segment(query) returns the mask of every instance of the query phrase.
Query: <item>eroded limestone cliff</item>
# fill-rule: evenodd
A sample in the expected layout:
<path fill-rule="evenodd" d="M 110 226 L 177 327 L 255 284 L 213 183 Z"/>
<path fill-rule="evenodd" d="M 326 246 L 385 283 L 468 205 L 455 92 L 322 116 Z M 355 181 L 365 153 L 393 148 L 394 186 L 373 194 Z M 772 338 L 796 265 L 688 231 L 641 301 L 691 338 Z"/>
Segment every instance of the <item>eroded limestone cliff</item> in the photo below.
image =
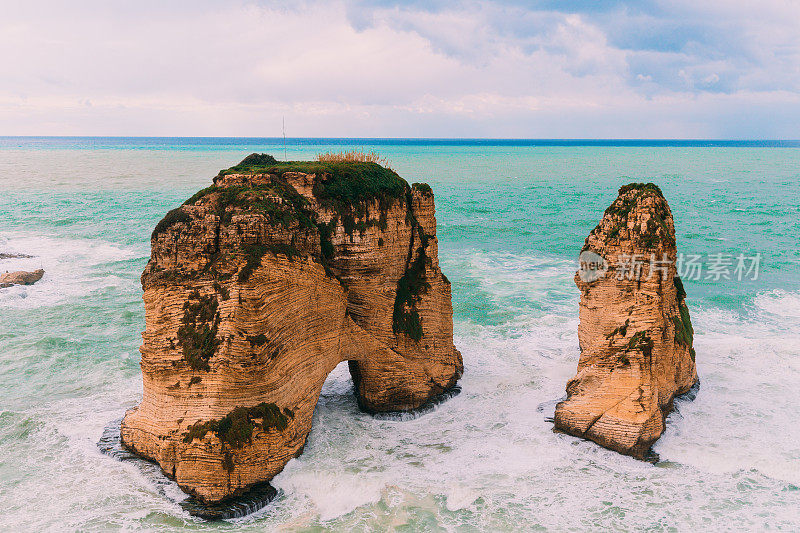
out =
<path fill-rule="evenodd" d="M 323 382 L 335 365 L 348 360 L 360 407 L 373 412 L 412 410 L 454 387 L 463 370 L 461 355 L 453 345 L 450 283 L 439 268 L 433 193 L 426 184 L 409 185 L 394 172 L 374 163 L 278 162 L 264 154 L 255 154 L 214 178 L 214 183 L 165 216 L 152 233 L 152 256 L 142 276 L 146 321 L 141 350 L 144 392 L 141 404 L 127 413 L 122 424 L 122 441 L 131 451 L 155 461 L 187 491 L 206 502 L 217 502 L 274 477 L 291 458 L 302 452 Z"/>
<path fill-rule="evenodd" d="M 676 244 L 672 213 L 659 188 L 652 184 L 631 184 L 620 189 L 618 197 L 606 211 L 601 221 L 588 237 L 583 250 L 593 252 L 606 260 L 608 269 L 592 281 L 592 274 L 585 270 L 576 274 L 575 281 L 581 293 L 579 334 L 580 354 L 577 374 L 567 385 L 567 399 L 557 405 L 554 420 L 556 429 L 592 440 L 605 447 L 643 459 L 664 430 L 664 423 L 675 396 L 687 392 L 697 381 L 692 327 L 685 301 L 686 294 L 676 271 Z"/>

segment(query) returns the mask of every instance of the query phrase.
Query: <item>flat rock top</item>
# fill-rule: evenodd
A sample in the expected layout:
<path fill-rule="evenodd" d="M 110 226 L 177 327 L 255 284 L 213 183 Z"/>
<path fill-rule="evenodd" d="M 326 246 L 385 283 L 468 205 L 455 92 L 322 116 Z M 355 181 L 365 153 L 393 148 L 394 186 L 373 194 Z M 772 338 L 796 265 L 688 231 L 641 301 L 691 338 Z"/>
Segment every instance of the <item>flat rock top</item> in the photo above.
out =
<path fill-rule="evenodd" d="M 13 285 L 30 285 L 40 280 L 43 276 L 45 272 L 43 269 L 38 269 L 32 272 L 21 271 L 9 272 L 0 275 L 0 283 L 6 286 Z"/>

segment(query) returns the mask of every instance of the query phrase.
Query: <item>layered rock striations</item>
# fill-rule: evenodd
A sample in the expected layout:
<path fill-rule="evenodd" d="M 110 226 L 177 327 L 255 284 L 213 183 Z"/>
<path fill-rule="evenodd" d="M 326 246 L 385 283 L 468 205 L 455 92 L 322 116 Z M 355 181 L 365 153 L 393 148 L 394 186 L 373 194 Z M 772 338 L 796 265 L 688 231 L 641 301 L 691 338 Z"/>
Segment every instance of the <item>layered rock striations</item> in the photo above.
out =
<path fill-rule="evenodd" d="M 214 179 L 214 183 L 165 216 L 152 233 L 152 256 L 142 276 L 146 317 L 141 350 L 144 391 L 141 404 L 127 413 L 122 423 L 122 443 L 136 454 L 153 460 L 186 491 L 206 502 L 218 502 L 274 477 L 290 459 L 301 453 L 311 427 L 312 415 L 325 378 L 338 363 L 348 360 L 360 408 L 374 412 L 411 410 L 452 389 L 463 371 L 461 355 L 453 345 L 450 283 L 439 269 L 433 194 L 425 184 L 411 187 L 394 172 L 374 163 L 276 162 L 271 156 L 254 154 Z"/>
<path fill-rule="evenodd" d="M 672 408 L 674 396 L 688 392 L 697 381 L 692 326 L 685 300 L 686 294 L 676 271 L 676 244 L 672 213 L 659 188 L 652 184 L 631 184 L 620 189 L 618 197 L 606 211 L 602 219 L 586 240 L 582 256 L 596 254 L 605 259 L 607 269 L 580 270 L 574 278 L 581 293 L 579 336 L 580 352 L 577 374 L 567 385 L 567 399 L 557 405 L 554 420 L 556 429 L 588 439 L 613 450 L 643 459 L 664 430 L 666 416 Z"/>

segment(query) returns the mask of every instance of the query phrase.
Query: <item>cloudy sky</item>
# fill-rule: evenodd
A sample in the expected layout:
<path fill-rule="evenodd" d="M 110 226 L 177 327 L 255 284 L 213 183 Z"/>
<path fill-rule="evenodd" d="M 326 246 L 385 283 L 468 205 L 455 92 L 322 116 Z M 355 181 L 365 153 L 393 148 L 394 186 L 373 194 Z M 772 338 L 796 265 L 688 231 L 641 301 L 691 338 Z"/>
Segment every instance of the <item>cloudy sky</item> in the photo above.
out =
<path fill-rule="evenodd" d="M 430 1 L 259 2 L 161 1 L 38 2 L 0 0 L 0 135 L 135 135 L 280 136 L 283 116 L 288 136 L 577 138 L 800 138 L 800 3 L 796 0 L 553 1 L 462 2 Z"/>

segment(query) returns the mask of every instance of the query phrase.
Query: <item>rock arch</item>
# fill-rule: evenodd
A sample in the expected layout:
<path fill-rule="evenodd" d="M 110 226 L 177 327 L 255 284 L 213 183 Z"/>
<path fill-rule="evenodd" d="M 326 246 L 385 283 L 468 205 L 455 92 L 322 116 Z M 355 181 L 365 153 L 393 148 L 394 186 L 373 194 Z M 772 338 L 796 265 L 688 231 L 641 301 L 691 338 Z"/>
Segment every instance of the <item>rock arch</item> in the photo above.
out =
<path fill-rule="evenodd" d="M 453 344 L 450 284 L 439 268 L 433 193 L 424 183 L 411 187 L 392 171 L 373 163 L 279 163 L 268 156 L 254 154 L 235 167 L 217 175 L 212 186 L 197 193 L 182 206 L 168 213 L 153 232 L 151 258 L 142 276 L 146 321 L 141 350 L 144 393 L 140 405 L 126 413 L 121 430 L 123 444 L 136 454 L 155 461 L 185 490 L 206 503 L 218 502 L 271 479 L 303 449 L 320 391 L 327 375 L 341 362 L 348 360 L 360 408 L 374 412 L 412 410 L 453 389 L 463 370 L 461 355 Z"/>

